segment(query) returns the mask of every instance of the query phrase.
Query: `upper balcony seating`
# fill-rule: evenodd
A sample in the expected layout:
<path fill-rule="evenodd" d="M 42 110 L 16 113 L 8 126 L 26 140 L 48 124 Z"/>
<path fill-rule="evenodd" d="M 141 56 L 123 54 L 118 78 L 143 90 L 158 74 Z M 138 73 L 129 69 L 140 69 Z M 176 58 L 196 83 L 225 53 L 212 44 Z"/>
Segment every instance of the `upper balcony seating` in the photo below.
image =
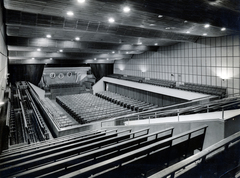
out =
<path fill-rule="evenodd" d="M 184 83 L 184 85 L 181 85 L 175 88 L 177 88 L 183 90 L 185 90 L 193 92 L 198 92 L 211 95 L 216 95 L 220 97 L 220 98 L 224 98 L 226 95 L 226 88 L 215 86 L 205 85 L 189 83 Z"/>
<path fill-rule="evenodd" d="M 205 85 L 190 83 L 185 83 L 178 86 L 177 86 L 175 81 L 166 80 L 160 79 L 146 79 L 142 77 L 129 76 L 125 76 L 118 74 L 113 74 L 108 76 L 109 77 L 116 78 L 126 80 L 143 83 L 160 86 L 163 87 L 175 88 L 178 89 L 185 90 L 193 92 L 197 92 L 206 94 L 211 95 L 216 95 L 220 97 L 220 98 L 224 98 L 226 95 L 226 89 L 225 87 L 221 87 L 215 86 Z"/>

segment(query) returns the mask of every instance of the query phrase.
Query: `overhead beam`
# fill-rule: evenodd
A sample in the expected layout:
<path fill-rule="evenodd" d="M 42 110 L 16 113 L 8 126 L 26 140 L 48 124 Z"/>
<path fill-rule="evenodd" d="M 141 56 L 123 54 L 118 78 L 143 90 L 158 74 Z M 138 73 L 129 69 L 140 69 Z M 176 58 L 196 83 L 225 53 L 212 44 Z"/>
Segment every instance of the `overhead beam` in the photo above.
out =
<path fill-rule="evenodd" d="M 128 54 L 101 54 L 83 53 L 68 53 L 62 52 L 50 53 L 39 51 L 30 52 L 20 51 L 9 51 L 9 58 L 10 60 L 15 59 L 29 59 L 33 58 L 38 59 L 36 58 L 43 59 L 49 58 L 60 59 L 72 59 L 77 60 L 94 59 L 94 58 L 101 59 L 121 59 L 125 58 L 128 59 L 132 57 L 132 55 Z"/>
<path fill-rule="evenodd" d="M 16 50 L 16 46 L 23 47 L 41 48 L 43 47 L 50 48 L 54 48 L 58 49 L 62 48 L 66 49 L 67 48 L 75 50 L 99 50 L 105 51 L 103 50 L 110 51 L 108 50 L 127 51 L 157 51 L 159 47 L 158 46 L 134 45 L 118 43 L 109 43 L 97 42 L 77 41 L 69 41 L 71 40 L 66 41 L 53 39 L 43 38 L 33 38 L 13 37 L 8 37 L 7 40 L 8 40 L 9 50 Z"/>

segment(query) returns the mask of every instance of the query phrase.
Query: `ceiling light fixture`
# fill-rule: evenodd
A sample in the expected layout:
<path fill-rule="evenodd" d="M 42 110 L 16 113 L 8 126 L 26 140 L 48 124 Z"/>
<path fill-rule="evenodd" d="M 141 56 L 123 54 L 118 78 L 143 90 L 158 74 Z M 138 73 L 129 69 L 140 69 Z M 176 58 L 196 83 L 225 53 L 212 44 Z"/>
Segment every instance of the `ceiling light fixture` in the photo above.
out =
<path fill-rule="evenodd" d="M 109 60 L 109 58 L 106 59 Z"/>
<path fill-rule="evenodd" d="M 189 21 L 185 20 L 184 23 L 187 23 Z"/>
<path fill-rule="evenodd" d="M 84 0 L 78 0 L 79 3 L 84 3 L 86 1 Z"/>
<path fill-rule="evenodd" d="M 107 20 L 111 23 L 114 23 L 115 21 L 115 19 L 114 18 L 110 18 Z"/>
<path fill-rule="evenodd" d="M 52 60 L 52 58 L 49 59 Z"/>
<path fill-rule="evenodd" d="M 143 44 L 141 43 L 143 42 L 138 42 L 139 45 Z"/>
<path fill-rule="evenodd" d="M 153 44 L 156 46 L 159 44 L 157 43 Z"/>
<path fill-rule="evenodd" d="M 112 51 L 112 53 L 115 53 L 115 51 Z"/>
<path fill-rule="evenodd" d="M 96 60 L 96 58 L 93 59 Z"/>
<path fill-rule="evenodd" d="M 32 58 L 33 61 L 35 58 Z"/>
<path fill-rule="evenodd" d="M 126 13 L 130 12 L 130 8 L 127 6 L 123 8 L 123 11 Z"/>
<path fill-rule="evenodd" d="M 207 36 L 207 33 L 204 33 L 203 36 Z"/>
<path fill-rule="evenodd" d="M 75 40 L 78 41 L 81 39 L 78 37 L 76 37 Z"/>
<path fill-rule="evenodd" d="M 164 16 L 162 15 L 158 15 L 158 18 L 162 18 Z"/>
<path fill-rule="evenodd" d="M 191 32 L 189 31 L 185 32 L 189 34 Z"/>
<path fill-rule="evenodd" d="M 127 55 L 129 52 L 126 52 Z"/>
<path fill-rule="evenodd" d="M 205 28 L 209 28 L 211 26 L 209 24 L 205 24 L 204 27 Z"/>
<path fill-rule="evenodd" d="M 38 47 L 37 51 L 41 51 L 40 47 L 39 49 Z"/>
<path fill-rule="evenodd" d="M 45 36 L 48 38 L 51 38 L 51 35 L 49 34 Z"/>
<path fill-rule="evenodd" d="M 222 30 L 220 31 L 225 31 L 227 29 L 224 27 L 220 29 Z"/>
<path fill-rule="evenodd" d="M 67 14 L 69 16 L 73 16 L 75 14 L 71 11 L 68 11 Z"/>
<path fill-rule="evenodd" d="M 63 52 L 62 48 L 61 50 L 60 48 L 59 52 Z"/>

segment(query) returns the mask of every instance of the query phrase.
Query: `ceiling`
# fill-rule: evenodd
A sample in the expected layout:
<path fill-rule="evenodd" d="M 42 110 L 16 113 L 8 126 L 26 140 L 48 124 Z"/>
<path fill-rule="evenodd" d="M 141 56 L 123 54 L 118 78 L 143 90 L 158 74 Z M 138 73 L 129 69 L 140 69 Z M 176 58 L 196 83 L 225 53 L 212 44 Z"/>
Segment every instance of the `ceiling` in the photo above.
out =
<path fill-rule="evenodd" d="M 83 3 L 79 3 L 78 0 L 4 0 L 6 32 L 7 36 L 7 45 L 9 52 L 9 64 L 62 64 L 111 63 L 115 60 L 131 58 L 135 54 L 140 54 L 147 51 L 157 51 L 160 46 L 167 46 L 182 42 L 194 42 L 201 36 L 214 37 L 240 33 L 240 0 L 87 0 Z M 131 11 L 127 12 L 123 11 L 124 7 L 129 7 Z M 70 11 L 75 15 L 70 16 L 66 14 Z M 114 19 L 113 23 L 108 22 L 110 18 Z M 211 25 L 207 28 L 203 27 L 207 24 Z M 51 34 L 51 38 L 46 37 Z M 75 37 L 79 37 L 78 41 Z"/>

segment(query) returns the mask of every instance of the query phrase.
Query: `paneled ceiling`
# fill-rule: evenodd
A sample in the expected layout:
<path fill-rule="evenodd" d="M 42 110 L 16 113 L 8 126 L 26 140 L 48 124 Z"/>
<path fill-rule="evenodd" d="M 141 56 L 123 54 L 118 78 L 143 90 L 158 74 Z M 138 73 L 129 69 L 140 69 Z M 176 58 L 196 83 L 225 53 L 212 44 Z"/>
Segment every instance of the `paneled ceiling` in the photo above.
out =
<path fill-rule="evenodd" d="M 61 63 L 65 64 L 74 63 L 110 63 L 115 60 L 131 58 L 135 54 L 139 54 L 149 51 L 157 51 L 160 46 L 167 46 L 182 42 L 194 42 L 201 36 L 214 37 L 240 33 L 240 0 L 86 0 L 82 3 L 77 0 L 4 0 L 6 30 L 10 64 L 29 64 L 40 63 L 57 64 Z M 129 12 L 124 12 L 125 7 L 128 7 Z M 109 22 L 110 18 L 114 19 L 114 22 Z M 72 12 L 71 17 L 66 13 Z M 206 24 L 210 25 L 206 28 Z M 49 39 L 47 35 L 51 36 Z"/>

